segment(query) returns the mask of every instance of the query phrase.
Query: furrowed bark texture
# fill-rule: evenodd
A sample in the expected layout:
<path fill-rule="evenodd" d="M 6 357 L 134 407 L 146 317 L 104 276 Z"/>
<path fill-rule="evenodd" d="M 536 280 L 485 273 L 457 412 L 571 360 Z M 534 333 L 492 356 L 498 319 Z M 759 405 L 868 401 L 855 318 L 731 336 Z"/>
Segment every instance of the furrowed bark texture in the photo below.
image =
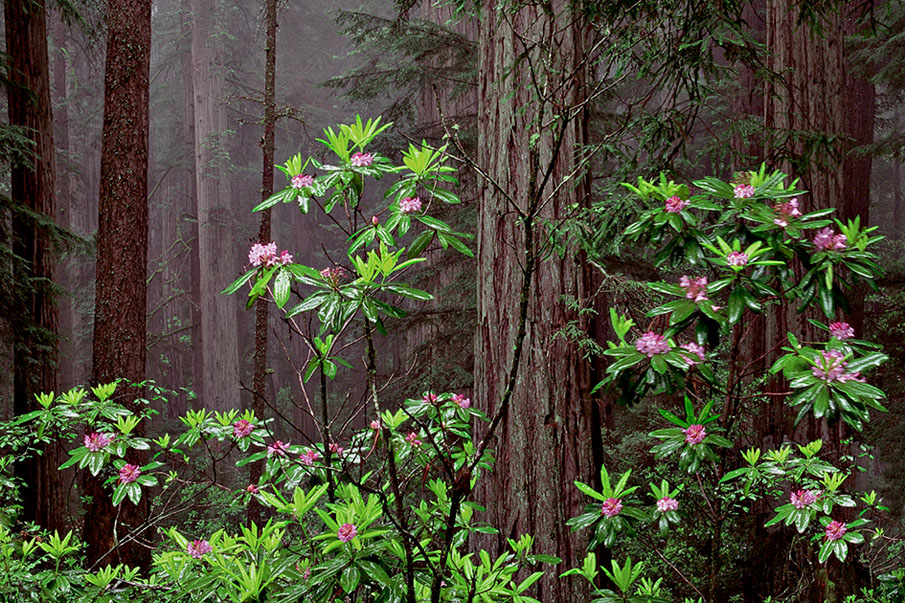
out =
<path fill-rule="evenodd" d="M 203 362 L 202 384 L 204 395 L 200 403 L 210 409 L 226 409 L 239 408 L 239 384 L 238 345 L 234 298 L 219 294 L 235 277 L 233 252 L 235 248 L 230 205 L 228 174 L 224 168 L 226 118 L 222 98 L 224 75 L 219 43 L 213 34 L 216 23 L 216 4 L 214 0 L 191 0 L 193 15 L 192 40 L 195 140 L 198 216 Z"/>
<path fill-rule="evenodd" d="M 52 290 L 49 284 L 53 281 L 56 261 L 50 228 L 40 223 L 41 219 L 55 220 L 55 175 L 53 126 L 48 55 L 46 12 L 43 0 L 5 0 L 6 50 L 8 54 L 8 112 L 10 125 L 26 128 L 26 135 L 35 142 L 29 165 L 13 165 L 11 172 L 10 192 L 14 202 L 39 218 L 18 211 L 12 217 L 13 251 L 19 259 L 16 265 L 16 281 L 23 290 L 18 301 L 18 316 L 14 325 L 13 392 L 13 408 L 16 416 L 36 409 L 35 393 L 57 391 L 57 314 Z M 25 481 L 22 491 L 23 520 L 36 522 L 50 530 L 64 527 L 65 495 L 56 469 L 57 457 L 50 446 L 45 456 L 26 459 L 16 464 L 15 474 Z"/>
<path fill-rule="evenodd" d="M 505 540 L 528 532 L 535 537 L 534 552 L 561 556 L 567 568 L 583 556 L 583 544 L 569 530 L 565 521 L 579 512 L 584 502 L 573 484 L 573 480 L 592 481 L 592 408 L 589 396 L 589 366 L 566 339 L 555 337 L 557 330 L 576 317 L 565 306 L 560 296 L 584 297 L 584 270 L 575 253 L 549 254 L 549 250 L 535 262 L 520 369 L 510 405 L 491 446 L 498 461 L 493 473 L 482 475 L 476 499 L 488 507 L 488 521 L 501 530 L 496 543 L 498 551 L 507 546 Z M 581 117 L 562 128 L 559 123 L 547 124 L 559 107 L 574 105 L 581 97 L 583 33 L 571 21 L 567 2 L 557 1 L 545 12 L 535 5 L 498 13 L 494 2 L 485 2 L 480 35 L 481 58 L 479 104 L 479 163 L 525 213 L 536 207 L 534 254 L 550 234 L 540 222 L 564 217 L 572 204 L 586 202 L 581 178 L 550 196 L 554 188 L 575 166 L 575 145 L 584 139 Z M 478 219 L 478 326 L 475 357 L 475 399 L 493 416 L 505 390 L 518 327 L 518 306 L 526 261 L 524 225 L 502 192 L 484 181 Z M 570 602 L 589 598 L 577 580 L 541 580 L 533 596 L 548 603 Z M 544 184 L 545 171 L 553 162 L 551 178 Z M 563 139 L 557 155 L 555 138 L 561 134 Z M 543 41 L 544 49 L 532 45 L 534 40 Z"/>
<path fill-rule="evenodd" d="M 151 0 L 134 0 L 127 3 L 110 3 L 107 16 L 107 45 L 97 251 L 97 282 L 93 355 L 93 382 L 106 383 L 121 377 L 133 382 L 143 381 L 146 375 L 148 206 L 147 202 L 149 115 L 149 79 L 151 32 Z M 88 479 L 86 490 L 93 497 L 85 527 L 89 559 L 94 562 L 114 546 L 114 520 L 117 514 L 99 480 Z M 117 538 L 120 542 L 145 519 L 148 511 L 147 499 L 143 498 L 138 506 L 124 501 L 118 517 Z M 120 546 L 113 558 L 105 558 L 104 563 L 118 561 L 133 566 L 148 567 L 150 559 L 149 550 L 132 542 Z M 122 385 L 117 393 L 130 401 L 136 394 Z M 129 462 L 142 464 L 142 455 L 128 457 Z"/>

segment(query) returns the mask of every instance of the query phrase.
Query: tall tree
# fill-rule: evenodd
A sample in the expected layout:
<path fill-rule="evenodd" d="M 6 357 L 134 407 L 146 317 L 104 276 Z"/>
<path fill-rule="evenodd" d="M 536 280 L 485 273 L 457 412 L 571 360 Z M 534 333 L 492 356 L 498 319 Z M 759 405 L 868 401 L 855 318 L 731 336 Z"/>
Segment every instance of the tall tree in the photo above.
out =
<path fill-rule="evenodd" d="M 579 164 L 577 148 L 586 138 L 586 114 L 581 105 L 585 92 L 584 26 L 568 0 L 556 0 L 546 5 L 522 5 L 499 11 L 495 2 L 484 1 L 480 35 L 479 162 L 487 177 L 482 185 L 478 222 L 478 326 L 475 357 L 475 397 L 494 414 L 507 402 L 493 447 L 497 461 L 493 474 L 483 476 L 481 501 L 487 505 L 490 524 L 500 527 L 502 539 L 530 532 L 535 538 L 535 551 L 560 555 L 568 568 L 584 554 L 565 522 L 582 507 L 573 480 L 593 480 L 591 441 L 592 417 L 589 368 L 574 345 L 555 333 L 576 317 L 561 301 L 563 294 L 585 299 L 586 269 L 573 253 L 552 253 L 550 228 L 587 201 L 584 182 L 575 171 Z M 577 581 L 544 581 L 535 596 L 549 603 L 577 601 L 586 596 Z"/>
<path fill-rule="evenodd" d="M 151 36 L 151 0 L 135 0 L 130 2 L 110 2 L 107 15 L 107 44 L 101 162 L 94 341 L 93 348 L 93 380 L 102 384 L 120 378 L 139 383 L 145 379 L 146 351 L 148 205 L 147 201 L 149 145 L 149 79 Z M 116 516 L 108 495 L 96 480 L 88 481 L 93 500 L 85 527 L 89 559 L 96 560 L 113 547 L 114 520 Z M 138 528 L 148 510 L 145 499 L 139 507 L 125 501 L 117 523 L 125 530 Z M 134 542 L 121 548 L 118 559 L 133 566 L 147 566 L 149 559 L 148 550 Z M 122 531 L 117 540 L 124 542 Z"/>
<path fill-rule="evenodd" d="M 239 376 L 236 314 L 231 298 L 219 294 L 234 277 L 234 246 L 228 176 L 224 168 L 226 117 L 222 100 L 224 77 L 220 45 L 214 33 L 217 17 L 215 0 L 192 0 L 192 49 L 196 169 L 200 273 L 201 339 L 203 362 L 202 386 L 205 405 L 210 408 L 239 408 Z"/>
<path fill-rule="evenodd" d="M 7 75 L 8 109 L 10 126 L 19 128 L 33 143 L 27 158 L 14 164 L 11 173 L 11 194 L 15 209 L 12 216 L 13 248 L 16 281 L 20 291 L 16 310 L 18 321 L 14 329 L 14 413 L 23 414 L 35 409 L 35 393 L 57 391 L 57 314 L 52 287 L 56 262 L 53 241 L 53 221 L 55 217 L 55 157 L 49 67 L 47 17 L 44 0 L 6 0 L 4 4 L 8 64 Z M 56 469 L 56 455 L 48 454 L 23 460 L 16 466 L 16 473 L 25 483 L 22 499 L 24 519 L 34 521 L 50 529 L 63 528 L 64 493 Z"/>

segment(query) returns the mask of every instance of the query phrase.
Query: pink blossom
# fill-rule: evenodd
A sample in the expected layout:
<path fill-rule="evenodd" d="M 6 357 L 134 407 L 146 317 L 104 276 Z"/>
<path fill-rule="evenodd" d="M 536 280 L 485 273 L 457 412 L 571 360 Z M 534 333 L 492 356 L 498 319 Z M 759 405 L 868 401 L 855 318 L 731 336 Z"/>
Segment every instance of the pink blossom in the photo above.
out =
<path fill-rule="evenodd" d="M 113 436 L 101 433 L 92 433 L 92 434 L 84 436 L 84 446 L 87 447 L 90 452 L 97 452 L 109 445 L 113 441 Z"/>
<path fill-rule="evenodd" d="M 438 396 L 431 392 L 427 392 L 423 395 L 422 402 L 429 404 L 435 404 L 438 400 Z"/>
<path fill-rule="evenodd" d="M 290 445 L 287 441 L 286 443 L 278 440 L 273 443 L 273 444 L 268 446 L 267 451 L 268 457 L 272 456 L 275 454 L 279 456 L 286 456 L 289 450 Z"/>
<path fill-rule="evenodd" d="M 418 434 L 416 432 L 412 432 L 407 435 L 405 439 L 410 445 L 414 447 L 418 447 L 422 445 L 422 441 L 418 438 Z"/>
<path fill-rule="evenodd" d="M 339 444 L 335 442 L 331 442 L 329 445 L 329 449 L 331 453 L 341 457 L 344 453 L 344 448 L 339 445 Z"/>
<path fill-rule="evenodd" d="M 852 339 L 855 335 L 854 329 L 847 322 L 834 322 L 829 325 L 829 331 L 831 336 L 841 340 Z"/>
<path fill-rule="evenodd" d="M 818 250 L 823 251 L 841 250 L 845 248 L 847 244 L 847 237 L 843 234 L 835 234 L 832 228 L 827 227 L 820 230 L 814 238 L 813 243 Z"/>
<path fill-rule="evenodd" d="M 246 492 L 250 494 L 256 494 L 259 492 L 259 488 L 255 485 L 253 484 L 249 484 L 246 489 Z"/>
<path fill-rule="evenodd" d="M 350 164 L 354 167 L 363 167 L 370 166 L 373 161 L 373 156 L 371 153 L 367 153 L 357 152 L 351 156 Z"/>
<path fill-rule="evenodd" d="M 684 350 L 690 354 L 682 354 L 688 366 L 693 366 L 698 364 L 705 359 L 705 351 L 704 347 L 694 342 L 690 342 L 679 346 Z M 695 355 L 699 359 L 694 359 Z"/>
<path fill-rule="evenodd" d="M 292 188 L 296 189 L 300 189 L 311 186 L 313 183 L 313 176 L 304 174 L 298 174 L 293 176 L 291 180 L 291 184 Z"/>
<path fill-rule="evenodd" d="M 338 539 L 343 542 L 349 542 L 353 539 L 358 535 L 357 529 L 355 525 L 350 523 L 344 523 L 338 530 L 337 535 Z"/>
<path fill-rule="evenodd" d="M 799 202 L 797 198 L 791 198 L 788 202 L 778 203 L 772 207 L 778 216 L 774 220 L 774 224 L 778 225 L 784 228 L 788 225 L 790 219 L 802 216 L 801 212 L 799 208 Z"/>
<path fill-rule="evenodd" d="M 341 266 L 323 268 L 320 272 L 321 277 L 335 287 L 337 287 L 343 278 L 348 277 L 348 272 Z"/>
<path fill-rule="evenodd" d="M 703 425 L 697 424 L 693 424 L 681 430 L 685 435 L 685 442 L 691 445 L 696 445 L 702 443 L 707 434 Z"/>
<path fill-rule="evenodd" d="M 656 505 L 659 512 L 664 513 L 670 511 L 676 511 L 678 508 L 678 501 L 668 496 L 665 496 L 657 501 Z"/>
<path fill-rule="evenodd" d="M 708 282 L 706 277 L 690 277 L 685 275 L 680 278 L 680 286 L 686 293 L 686 298 L 694 301 L 695 303 L 708 300 L 706 288 Z"/>
<path fill-rule="evenodd" d="M 649 331 L 636 340 L 635 347 L 638 352 L 645 354 L 650 358 L 655 355 L 668 353 L 670 350 L 670 346 L 665 337 L 652 331 Z"/>
<path fill-rule="evenodd" d="M 817 500 L 820 491 L 815 491 L 800 489 L 790 494 L 790 503 L 797 509 L 802 509 L 813 503 Z"/>
<path fill-rule="evenodd" d="M 615 517 L 621 511 L 623 507 L 620 499 L 610 497 L 601 504 L 601 514 L 609 518 Z"/>
<path fill-rule="evenodd" d="M 421 210 L 422 204 L 419 197 L 406 197 L 399 201 L 400 211 L 405 214 L 413 213 Z"/>
<path fill-rule="evenodd" d="M 727 264 L 731 266 L 744 266 L 748 264 L 749 259 L 748 255 L 742 252 L 738 251 L 731 251 L 726 257 Z"/>
<path fill-rule="evenodd" d="M 847 528 L 845 524 L 839 521 L 831 521 L 826 527 L 825 531 L 826 539 L 829 541 L 833 541 L 840 540 L 847 533 Z"/>
<path fill-rule="evenodd" d="M 141 474 L 141 470 L 137 465 L 131 464 L 125 464 L 119 471 L 119 484 L 128 484 L 136 481 Z"/>
<path fill-rule="evenodd" d="M 464 394 L 454 394 L 452 398 L 452 402 L 458 406 L 459 408 L 466 409 L 470 407 L 471 403 L 470 399 L 464 396 Z"/>
<path fill-rule="evenodd" d="M 754 194 L 755 188 L 751 185 L 745 184 L 741 184 L 734 187 L 734 196 L 737 198 L 751 198 Z"/>
<path fill-rule="evenodd" d="M 239 438 L 244 438 L 248 436 L 252 433 L 254 429 L 254 425 L 247 420 L 242 419 L 237 421 L 233 425 L 233 433 L 234 437 Z"/>
<path fill-rule="evenodd" d="M 381 429 L 381 422 L 375 419 L 370 422 L 369 426 L 371 430 L 378 431 Z"/>
<path fill-rule="evenodd" d="M 317 461 L 321 458 L 319 453 L 315 449 L 311 449 L 304 452 L 299 456 L 299 460 L 306 466 L 311 466 Z"/>
<path fill-rule="evenodd" d="M 287 251 L 289 250 L 285 250 L 281 252 L 280 256 L 277 261 L 279 263 L 283 265 L 287 265 L 292 263 L 294 257 Z"/>
<path fill-rule="evenodd" d="M 688 201 L 684 200 L 677 196 L 672 196 L 665 201 L 665 211 L 669 213 L 679 213 L 688 205 Z"/>
<path fill-rule="evenodd" d="M 302 578 L 307 581 L 310 577 L 311 573 L 311 568 L 307 566 L 302 574 Z"/>
<path fill-rule="evenodd" d="M 858 372 L 850 373 L 846 371 L 847 363 L 845 356 L 841 351 L 835 350 L 826 350 L 820 352 L 816 365 L 811 367 L 812 373 L 814 376 L 828 383 L 836 381 L 843 383 L 849 381 L 863 381 Z"/>
<path fill-rule="evenodd" d="M 248 257 L 249 262 L 252 266 L 257 267 L 263 265 L 267 267 L 272 267 L 278 265 L 285 265 L 291 263 L 293 258 L 287 250 L 278 255 L 275 241 L 265 245 L 258 243 L 253 244 L 250 250 Z"/>
<path fill-rule="evenodd" d="M 197 539 L 187 544 L 187 551 L 190 556 L 196 559 L 200 559 L 205 554 L 212 552 L 212 548 L 206 540 Z"/>

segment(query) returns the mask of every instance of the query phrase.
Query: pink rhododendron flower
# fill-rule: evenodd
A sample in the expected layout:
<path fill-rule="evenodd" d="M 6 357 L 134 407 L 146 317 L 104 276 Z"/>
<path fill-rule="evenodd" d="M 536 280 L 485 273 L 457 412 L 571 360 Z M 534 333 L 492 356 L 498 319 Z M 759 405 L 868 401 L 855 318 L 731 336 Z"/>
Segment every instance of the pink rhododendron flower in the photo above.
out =
<path fill-rule="evenodd" d="M 310 577 L 311 573 L 311 568 L 307 566 L 302 574 L 302 578 L 307 581 Z"/>
<path fill-rule="evenodd" d="M 412 432 L 407 435 L 405 439 L 410 445 L 414 447 L 418 447 L 422 445 L 422 441 L 418 438 L 418 434 L 416 432 Z"/>
<path fill-rule="evenodd" d="M 656 504 L 658 512 L 664 513 L 670 511 L 676 511 L 678 508 L 678 501 L 667 496 L 658 500 Z"/>
<path fill-rule="evenodd" d="M 685 275 L 680 278 L 679 285 L 686 293 L 686 298 L 692 300 L 696 303 L 702 301 L 708 300 L 706 288 L 708 282 L 706 277 L 690 277 Z"/>
<path fill-rule="evenodd" d="M 337 266 L 332 268 L 328 267 L 321 270 L 320 273 L 321 277 L 330 283 L 334 287 L 338 287 L 341 280 L 348 276 L 348 272 L 342 266 Z"/>
<path fill-rule="evenodd" d="M 320 455 L 315 449 L 311 449 L 304 452 L 299 456 L 299 460 L 306 466 L 311 466 L 320 459 Z"/>
<path fill-rule="evenodd" d="M 137 465 L 131 464 L 125 464 L 119 471 L 119 484 L 128 484 L 136 481 L 141 474 L 141 470 Z"/>
<path fill-rule="evenodd" d="M 788 225 L 790 219 L 802 216 L 801 212 L 799 208 L 799 202 L 797 198 L 791 198 L 788 202 L 778 203 L 772 207 L 778 216 L 774 220 L 774 224 L 778 225 L 784 228 Z"/>
<path fill-rule="evenodd" d="M 731 251 L 726 257 L 727 264 L 731 266 L 744 266 L 748 264 L 749 259 L 748 255 L 742 252 L 738 251 Z"/>
<path fill-rule="evenodd" d="M 90 452 L 97 452 L 110 444 L 113 440 L 113 436 L 101 433 L 92 433 L 92 434 L 84 436 L 84 446 L 87 447 Z"/>
<path fill-rule="evenodd" d="M 843 383 L 849 381 L 863 381 L 858 372 L 850 373 L 846 371 L 847 363 L 844 359 L 845 355 L 841 352 L 837 350 L 826 350 L 820 352 L 816 366 L 810 367 L 814 376 L 828 383 L 836 381 Z"/>
<path fill-rule="evenodd" d="M 734 196 L 737 198 L 751 198 L 754 194 L 754 187 L 751 185 L 745 184 L 741 184 L 734 187 Z"/>
<path fill-rule="evenodd" d="M 313 176 L 304 174 L 298 174 L 293 176 L 291 180 L 291 186 L 295 189 L 299 189 L 313 185 Z"/>
<path fill-rule="evenodd" d="M 672 196 L 665 201 L 665 211 L 669 213 L 679 213 L 688 205 L 688 201 L 684 200 L 677 196 Z"/>
<path fill-rule="evenodd" d="M 381 422 L 375 419 L 370 422 L 369 426 L 371 430 L 378 431 L 381 429 Z"/>
<path fill-rule="evenodd" d="M 344 453 L 344 448 L 334 441 L 329 444 L 329 449 L 331 453 L 341 457 Z"/>
<path fill-rule="evenodd" d="M 248 259 L 250 264 L 255 267 L 263 265 L 267 267 L 272 267 L 278 265 L 285 265 L 291 263 L 293 258 L 287 250 L 278 255 L 275 241 L 265 245 L 258 243 L 253 244 L 249 252 Z"/>
<path fill-rule="evenodd" d="M 343 542 L 349 542 L 356 537 L 358 533 L 355 525 L 350 523 L 344 523 L 338 530 L 337 535 L 338 539 Z"/>
<path fill-rule="evenodd" d="M 855 335 L 854 329 L 847 322 L 834 322 L 829 325 L 829 331 L 831 336 L 841 340 L 852 339 Z"/>
<path fill-rule="evenodd" d="M 424 394 L 422 399 L 425 403 L 432 404 L 436 403 L 438 399 L 437 395 L 431 392 L 428 392 Z"/>
<path fill-rule="evenodd" d="M 635 347 L 638 352 L 645 354 L 650 358 L 655 355 L 668 353 L 670 350 L 670 346 L 665 337 L 652 331 L 649 331 L 637 339 L 635 343 Z"/>
<path fill-rule="evenodd" d="M 197 539 L 187 544 L 187 551 L 190 556 L 196 559 L 200 559 L 205 554 L 212 552 L 212 548 L 206 540 Z"/>
<path fill-rule="evenodd" d="M 802 509 L 815 502 L 818 498 L 819 492 L 815 491 L 799 489 L 799 490 L 792 492 L 790 496 L 790 503 L 797 509 Z"/>
<path fill-rule="evenodd" d="M 253 484 L 249 484 L 246 489 L 246 492 L 250 494 L 256 494 L 259 492 L 259 488 L 255 485 Z"/>
<path fill-rule="evenodd" d="M 363 167 L 370 166 L 373 161 L 373 156 L 371 153 L 367 153 L 357 152 L 351 156 L 350 162 L 352 166 L 357 167 Z"/>
<path fill-rule="evenodd" d="M 254 428 L 253 424 L 246 420 L 242 419 L 237 421 L 233 425 L 233 433 L 234 437 L 239 438 L 243 438 L 249 436 L 253 432 Z"/>
<path fill-rule="evenodd" d="M 275 454 L 279 456 L 286 456 L 289 450 L 290 445 L 287 441 L 286 443 L 278 440 L 271 445 L 267 446 L 267 451 L 268 457 L 272 456 Z"/>
<path fill-rule="evenodd" d="M 400 211 L 405 214 L 413 213 L 421 210 L 422 204 L 419 197 L 406 197 L 399 201 Z"/>
<path fill-rule="evenodd" d="M 471 403 L 470 399 L 466 397 L 462 394 L 454 394 L 452 398 L 453 403 L 457 405 L 459 408 L 466 409 L 470 407 Z"/>
<path fill-rule="evenodd" d="M 707 434 L 703 425 L 698 424 L 694 424 L 681 430 L 685 435 L 685 442 L 691 445 L 696 445 L 702 443 Z"/>
<path fill-rule="evenodd" d="M 704 360 L 705 356 L 705 352 L 704 347 L 693 342 L 690 342 L 679 346 L 688 353 L 683 355 L 688 366 L 693 366 L 698 364 Z M 697 359 L 694 359 L 696 355 Z"/>
<path fill-rule="evenodd" d="M 846 534 L 847 530 L 846 526 L 843 522 L 837 521 L 831 521 L 826 527 L 825 531 L 826 539 L 829 541 L 833 541 L 840 540 Z"/>
<path fill-rule="evenodd" d="M 623 507 L 620 499 L 610 497 L 602 503 L 601 510 L 601 514 L 609 518 L 615 517 L 621 511 Z"/>
<path fill-rule="evenodd" d="M 843 234 L 835 234 L 832 228 L 827 227 L 820 230 L 814 238 L 813 243 L 818 250 L 825 251 L 840 250 L 845 248 L 847 244 L 847 237 Z"/>

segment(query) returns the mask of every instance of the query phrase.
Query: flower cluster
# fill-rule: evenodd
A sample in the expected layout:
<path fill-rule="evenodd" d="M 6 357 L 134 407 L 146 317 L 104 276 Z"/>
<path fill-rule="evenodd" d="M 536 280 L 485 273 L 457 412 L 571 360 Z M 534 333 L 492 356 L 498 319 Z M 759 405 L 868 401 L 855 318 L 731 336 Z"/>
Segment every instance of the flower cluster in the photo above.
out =
<path fill-rule="evenodd" d="M 668 353 L 671 349 L 669 344 L 665 337 L 650 330 L 635 341 L 635 347 L 638 352 L 645 354 L 650 358 L 655 355 Z"/>
<path fill-rule="evenodd" d="M 813 243 L 818 250 L 825 251 L 841 250 L 845 248 L 847 244 L 847 237 L 843 234 L 836 234 L 831 227 L 827 227 L 820 230 L 814 238 Z"/>
<path fill-rule="evenodd" d="M 311 466 L 321 458 L 319 453 L 315 449 L 311 449 L 302 453 L 299 457 L 300 462 L 307 466 Z"/>
<path fill-rule="evenodd" d="M 665 496 L 657 501 L 656 505 L 659 512 L 664 513 L 670 511 L 676 511 L 678 508 L 678 501 L 672 498 Z"/>
<path fill-rule="evenodd" d="M 109 445 L 112 441 L 114 436 L 101 433 L 92 433 L 92 434 L 84 436 L 84 444 L 90 452 L 97 452 Z"/>
<path fill-rule="evenodd" d="M 794 218 L 800 217 L 802 214 L 799 208 L 799 202 L 797 198 L 793 198 L 788 201 L 774 205 L 773 208 L 777 215 L 774 219 L 774 224 L 785 228 L 793 217 Z"/>
<path fill-rule="evenodd" d="M 693 424 L 688 427 L 680 430 L 685 434 L 685 442 L 691 445 L 696 445 L 702 443 L 707 434 L 703 425 L 697 424 Z"/>
<path fill-rule="evenodd" d="M 741 184 L 734 187 L 734 196 L 737 198 L 749 198 L 753 197 L 755 189 L 752 185 L 746 184 Z"/>
<path fill-rule="evenodd" d="M 267 451 L 268 457 L 275 455 L 280 456 L 286 456 L 289 450 L 290 445 L 287 441 L 286 443 L 278 440 L 271 445 L 267 446 Z"/>
<path fill-rule="evenodd" d="M 688 204 L 688 200 L 683 200 L 677 196 L 672 196 L 665 201 L 665 211 L 669 213 L 680 213 Z"/>
<path fill-rule="evenodd" d="M 233 433 L 234 437 L 239 438 L 244 438 L 248 436 L 253 432 L 254 428 L 253 424 L 246 420 L 242 419 L 237 421 L 233 425 Z"/>
<path fill-rule="evenodd" d="M 620 499 L 611 497 L 603 502 L 601 508 L 601 514 L 609 518 L 615 517 L 622 510 L 623 506 Z"/>
<path fill-rule="evenodd" d="M 337 536 L 340 541 L 348 543 L 358 535 L 357 529 L 355 525 L 350 523 L 345 523 L 337 530 Z"/>
<path fill-rule="evenodd" d="M 187 544 L 187 552 L 192 558 L 199 559 L 205 554 L 212 552 L 212 548 L 207 540 L 197 539 Z"/>
<path fill-rule="evenodd" d="M 293 259 L 292 255 L 285 249 L 281 254 L 277 255 L 277 247 L 275 241 L 265 245 L 258 243 L 253 244 L 249 252 L 248 259 L 249 263 L 255 267 L 263 265 L 267 267 L 271 267 L 279 265 L 286 265 L 292 263 Z"/>
<path fill-rule="evenodd" d="M 348 276 L 346 269 L 341 266 L 336 266 L 334 267 L 329 267 L 325 268 L 320 271 L 320 276 L 335 288 L 338 286 L 342 279 Z"/>
<path fill-rule="evenodd" d="M 688 366 L 693 366 L 698 364 L 704 360 L 705 356 L 705 349 L 700 345 L 694 342 L 690 342 L 679 346 L 684 350 L 690 354 L 684 356 L 685 360 Z M 697 356 L 697 360 L 692 356 Z"/>
<path fill-rule="evenodd" d="M 858 372 L 850 373 L 846 371 L 847 366 L 847 362 L 843 353 L 837 350 L 826 350 L 821 352 L 816 365 L 810 368 L 814 376 L 828 383 L 836 381 L 842 383 L 849 381 L 863 381 Z"/>
<path fill-rule="evenodd" d="M 726 257 L 727 264 L 731 266 L 744 266 L 748 264 L 749 258 L 747 254 L 743 252 L 737 251 L 731 251 Z"/>
<path fill-rule="evenodd" d="M 419 438 L 417 432 L 410 432 L 404 439 L 413 447 L 419 447 L 422 445 L 422 441 Z"/>
<path fill-rule="evenodd" d="M 695 303 L 708 300 L 706 289 L 708 282 L 707 277 L 690 277 L 684 274 L 680 279 L 679 283 L 681 288 L 685 291 L 687 299 L 693 300 Z"/>
<path fill-rule="evenodd" d="M 137 465 L 131 464 L 126 464 L 119 470 L 119 484 L 128 484 L 136 481 L 141 474 L 141 470 Z"/>
<path fill-rule="evenodd" d="M 840 340 L 852 339 L 855 335 L 854 329 L 847 322 L 834 322 L 829 325 L 830 336 Z"/>
<path fill-rule="evenodd" d="M 301 189 L 306 187 L 310 187 L 313 183 L 313 176 L 304 174 L 298 174 L 293 176 L 291 180 L 291 184 L 292 188 L 297 189 Z"/>
<path fill-rule="evenodd" d="M 847 530 L 846 526 L 843 522 L 837 521 L 831 521 L 826 527 L 825 531 L 826 539 L 829 541 L 833 541 L 840 540 L 846 534 Z"/>
<path fill-rule="evenodd" d="M 367 153 L 357 152 L 351 156 L 350 162 L 353 167 L 363 167 L 370 166 L 372 163 L 374 158 L 371 153 Z"/>
<path fill-rule="evenodd" d="M 406 197 L 399 201 L 400 211 L 405 214 L 409 214 L 420 211 L 422 206 L 420 198 L 416 197 Z"/>
<path fill-rule="evenodd" d="M 382 428 L 380 421 L 375 419 L 370 422 L 369 426 L 371 430 L 378 431 Z"/>
<path fill-rule="evenodd" d="M 329 451 L 333 454 L 337 456 L 342 457 L 344 453 L 344 448 L 334 441 L 329 444 Z"/>
<path fill-rule="evenodd" d="M 820 492 L 816 491 L 799 489 L 799 490 L 792 492 L 790 496 L 790 503 L 797 509 L 802 509 L 816 502 Z"/>
<path fill-rule="evenodd" d="M 471 400 L 462 394 L 454 394 L 452 398 L 452 402 L 462 409 L 468 409 L 471 405 Z"/>

